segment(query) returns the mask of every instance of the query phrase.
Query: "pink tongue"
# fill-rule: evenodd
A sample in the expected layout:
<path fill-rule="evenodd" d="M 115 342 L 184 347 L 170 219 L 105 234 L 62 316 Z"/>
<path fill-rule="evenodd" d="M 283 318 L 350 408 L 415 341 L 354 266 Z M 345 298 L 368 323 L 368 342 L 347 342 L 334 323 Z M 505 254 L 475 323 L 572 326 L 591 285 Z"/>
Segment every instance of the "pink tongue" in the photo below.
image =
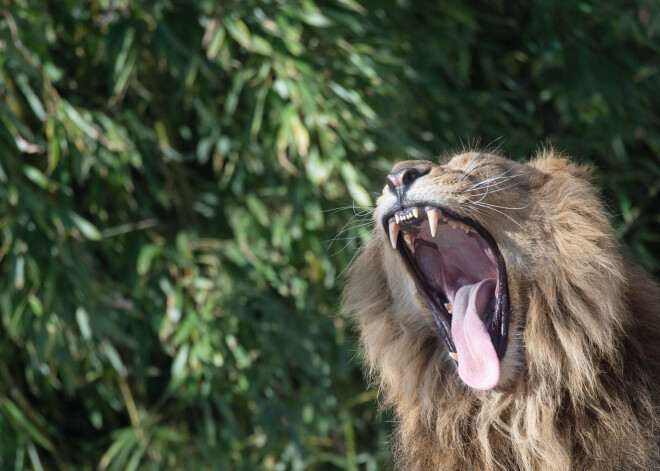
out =
<path fill-rule="evenodd" d="M 487 279 L 475 284 L 463 286 L 456 294 L 453 305 L 452 324 L 452 334 L 458 355 L 458 374 L 467 385 L 475 389 L 486 390 L 492 389 L 499 382 L 500 367 L 499 360 L 494 348 L 489 334 L 480 317 L 488 314 L 481 311 L 487 308 L 495 290 L 495 282 L 491 279 Z"/>

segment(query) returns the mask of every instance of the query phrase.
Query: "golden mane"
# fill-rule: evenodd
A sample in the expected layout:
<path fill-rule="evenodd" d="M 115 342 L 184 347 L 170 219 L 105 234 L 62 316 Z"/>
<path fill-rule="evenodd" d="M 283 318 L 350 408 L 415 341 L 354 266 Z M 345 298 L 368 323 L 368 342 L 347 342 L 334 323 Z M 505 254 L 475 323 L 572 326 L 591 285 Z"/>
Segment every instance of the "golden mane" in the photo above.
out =
<path fill-rule="evenodd" d="M 399 163 L 394 169 L 418 167 L 430 170 L 411 185 L 410 196 L 420 201 L 439 201 L 458 215 L 480 221 L 498 245 L 506 264 L 511 306 L 508 343 L 498 385 L 490 391 L 478 391 L 463 383 L 424 301 L 397 251 L 392 249 L 385 224 L 365 246 L 351 268 L 342 303 L 360 333 L 362 351 L 370 379 L 380 388 L 383 405 L 394 410 L 399 423 L 392 442 L 398 467 L 405 471 L 438 470 L 659 470 L 660 288 L 643 272 L 627 262 L 591 179 L 590 169 L 573 164 L 552 150 L 545 150 L 525 165 L 494 155 L 471 152 L 456 156 L 442 166 L 420 161 Z M 379 226 L 383 211 L 395 196 L 385 187 L 373 216 Z M 477 206 L 470 188 L 488 188 Z"/>

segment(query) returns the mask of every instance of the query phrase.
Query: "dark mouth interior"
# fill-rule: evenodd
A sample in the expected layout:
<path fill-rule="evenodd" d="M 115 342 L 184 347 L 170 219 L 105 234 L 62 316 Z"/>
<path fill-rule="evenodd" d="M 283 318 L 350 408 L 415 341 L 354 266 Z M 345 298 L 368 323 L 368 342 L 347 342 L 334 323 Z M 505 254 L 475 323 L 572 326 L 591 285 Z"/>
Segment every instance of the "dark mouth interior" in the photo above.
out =
<path fill-rule="evenodd" d="M 419 291 L 426 301 L 451 352 L 456 352 L 452 331 L 452 319 L 454 306 L 464 310 L 469 296 L 473 294 L 470 302 L 490 335 L 493 346 L 501 360 L 505 350 L 508 324 L 508 294 L 503 259 L 494 241 L 488 232 L 473 221 L 460 218 L 440 208 L 426 206 L 399 210 L 386 219 L 392 242 L 401 254 L 417 285 Z M 437 219 L 437 228 L 432 235 L 431 227 Z"/>

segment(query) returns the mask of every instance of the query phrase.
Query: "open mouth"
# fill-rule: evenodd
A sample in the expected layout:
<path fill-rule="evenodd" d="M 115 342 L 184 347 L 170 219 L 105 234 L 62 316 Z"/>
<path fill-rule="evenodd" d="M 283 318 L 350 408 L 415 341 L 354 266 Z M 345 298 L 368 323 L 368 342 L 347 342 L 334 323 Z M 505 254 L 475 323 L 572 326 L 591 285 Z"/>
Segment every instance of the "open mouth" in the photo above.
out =
<path fill-rule="evenodd" d="M 432 206 L 406 207 L 384 217 L 383 222 L 389 233 L 392 246 L 400 253 L 420 292 L 431 311 L 442 336 L 446 342 L 451 356 L 458 362 L 458 374 L 466 384 L 476 389 L 490 390 L 499 382 L 500 362 L 506 350 L 510 306 L 504 260 L 493 238 L 482 226 L 471 220 L 458 217 L 443 209 Z"/>

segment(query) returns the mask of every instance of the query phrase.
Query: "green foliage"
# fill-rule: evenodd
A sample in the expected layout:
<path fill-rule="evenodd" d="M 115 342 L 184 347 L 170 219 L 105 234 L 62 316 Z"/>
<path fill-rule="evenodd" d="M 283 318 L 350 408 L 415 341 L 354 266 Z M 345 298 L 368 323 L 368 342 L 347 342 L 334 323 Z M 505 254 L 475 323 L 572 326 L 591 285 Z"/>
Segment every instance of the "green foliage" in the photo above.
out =
<path fill-rule="evenodd" d="M 342 274 L 360 241 L 368 236 L 367 214 L 350 209 L 373 204 L 368 190 L 378 193 L 391 161 L 460 148 L 463 140 L 494 141 L 520 159 L 548 140 L 584 162 L 595 162 L 620 234 L 640 263 L 660 272 L 657 204 L 660 187 L 660 69 L 657 65 L 660 9 L 655 1 L 632 6 L 579 2 L 531 2 L 525 6 L 501 2 L 386 2 L 343 0 L 61 1 L 14 0 L 0 9 L 0 443 L 0 469 L 383 469 L 389 466 L 387 416 L 376 416 L 375 394 L 361 380 L 354 339 L 337 313 Z"/>

